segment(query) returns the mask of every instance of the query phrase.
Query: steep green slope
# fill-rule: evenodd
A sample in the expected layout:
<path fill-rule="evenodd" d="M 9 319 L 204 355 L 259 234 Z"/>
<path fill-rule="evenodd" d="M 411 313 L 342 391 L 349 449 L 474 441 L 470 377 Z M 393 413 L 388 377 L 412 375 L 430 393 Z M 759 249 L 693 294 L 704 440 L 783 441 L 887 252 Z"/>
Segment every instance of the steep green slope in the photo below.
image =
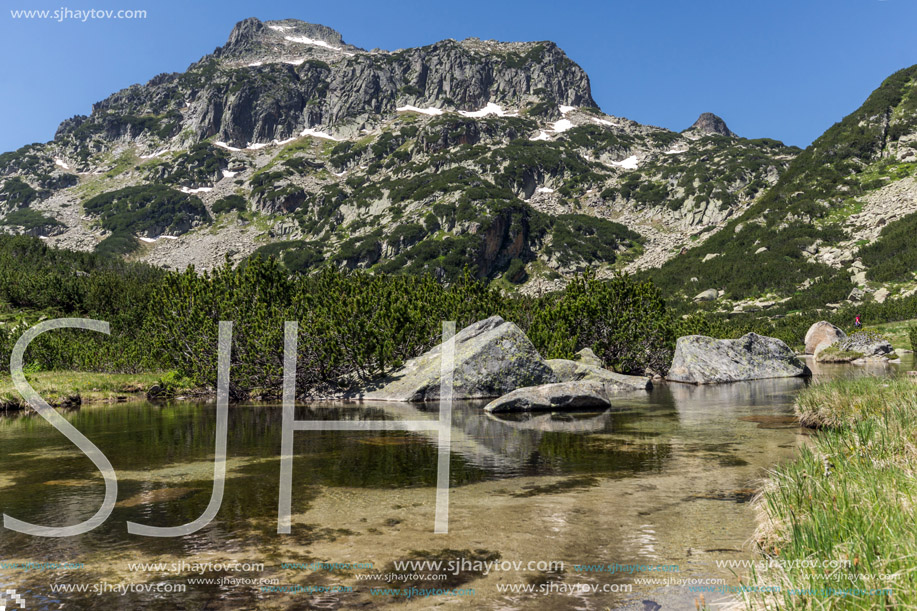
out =
<path fill-rule="evenodd" d="M 833 126 L 791 162 L 776 184 L 742 215 L 704 243 L 648 274 L 667 290 L 688 297 L 710 287 L 725 291 L 725 299 L 738 300 L 767 296 L 788 299 L 786 309 L 819 307 L 846 299 L 856 284 L 868 291 L 874 288 L 858 273 L 863 269 L 877 267 L 866 272 L 866 280 L 914 280 L 913 256 L 906 254 L 893 271 L 880 271 L 888 266 L 879 259 L 898 255 L 888 241 L 898 241 L 898 247 L 910 251 L 909 241 L 900 241 L 913 220 L 903 219 L 913 198 L 907 198 L 917 167 L 917 65 L 892 74 L 858 109 Z M 901 202 L 891 201 L 887 194 L 900 180 L 904 194 Z M 878 239 L 876 227 L 890 222 Z M 870 244 L 877 239 L 887 242 L 885 248 Z"/>

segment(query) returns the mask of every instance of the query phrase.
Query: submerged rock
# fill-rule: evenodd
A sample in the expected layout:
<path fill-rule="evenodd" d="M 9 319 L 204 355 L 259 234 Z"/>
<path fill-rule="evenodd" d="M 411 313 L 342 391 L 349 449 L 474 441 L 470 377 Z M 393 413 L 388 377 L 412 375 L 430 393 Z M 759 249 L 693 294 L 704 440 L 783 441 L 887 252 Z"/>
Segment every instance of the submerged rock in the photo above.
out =
<path fill-rule="evenodd" d="M 667 377 L 671 381 L 696 384 L 710 384 L 759 379 L 806 376 L 811 373 L 782 340 L 749 333 L 738 339 L 722 340 L 696 335 L 682 337 L 677 340 L 674 358 Z"/>
<path fill-rule="evenodd" d="M 552 383 L 557 381 L 554 373 L 525 334 L 516 325 L 496 315 L 464 328 L 455 335 L 453 393 L 454 399 L 466 399 L 499 397 L 517 388 Z M 440 395 L 442 343 L 418 357 L 407 362 L 403 368 L 381 381 L 381 388 L 362 394 L 365 399 L 386 401 L 419 402 L 439 400 Z"/>
<path fill-rule="evenodd" d="M 815 354 L 820 346 L 826 347 L 838 341 L 844 340 L 848 337 L 845 332 L 833 324 L 826 321 L 820 321 L 815 323 L 810 327 L 805 336 L 805 354 Z"/>
<path fill-rule="evenodd" d="M 570 410 L 592 408 L 610 408 L 609 391 L 605 383 L 597 381 L 580 381 L 578 382 L 562 382 L 517 389 L 489 403 L 484 409 L 491 413 L 551 410 Z"/>

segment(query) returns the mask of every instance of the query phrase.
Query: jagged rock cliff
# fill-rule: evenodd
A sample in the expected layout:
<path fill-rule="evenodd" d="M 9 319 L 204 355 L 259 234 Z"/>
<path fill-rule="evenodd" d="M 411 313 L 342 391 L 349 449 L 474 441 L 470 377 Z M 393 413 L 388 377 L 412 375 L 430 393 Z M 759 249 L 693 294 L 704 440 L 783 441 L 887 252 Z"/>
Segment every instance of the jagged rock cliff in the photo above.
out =
<path fill-rule="evenodd" d="M 90 117 L 67 120 L 58 130 L 56 140 L 71 140 L 78 149 L 86 132 L 98 133 L 109 139 L 168 140 L 186 131 L 183 141 L 193 142 L 212 137 L 237 148 L 300 136 L 304 130 L 319 128 L 334 134 L 354 135 L 396 112 L 399 106 L 432 107 L 476 112 L 489 104 L 518 106 L 526 102 L 547 100 L 564 105 L 595 107 L 586 73 L 552 43 L 502 43 L 473 40 L 460 41 L 448 40 L 425 47 L 389 52 L 368 52 L 344 43 L 339 33 L 328 27 L 290 20 L 263 23 L 252 17 L 237 24 L 225 45 L 190 67 L 186 73 L 159 75 L 146 84 L 129 87 L 96 104 Z"/>

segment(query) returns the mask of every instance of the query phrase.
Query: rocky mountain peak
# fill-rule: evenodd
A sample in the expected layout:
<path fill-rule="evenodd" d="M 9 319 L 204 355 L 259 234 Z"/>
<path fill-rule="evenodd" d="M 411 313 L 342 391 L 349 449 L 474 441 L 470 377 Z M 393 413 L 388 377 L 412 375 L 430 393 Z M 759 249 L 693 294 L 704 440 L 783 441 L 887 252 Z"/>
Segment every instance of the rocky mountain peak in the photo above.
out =
<path fill-rule="evenodd" d="M 692 126 L 687 131 L 693 131 L 705 135 L 721 135 L 731 137 L 737 136 L 728 127 L 726 123 L 721 117 L 709 112 L 706 112 L 701 114 Z"/>
<path fill-rule="evenodd" d="M 259 35 L 265 30 L 264 24 L 257 18 L 251 17 L 238 22 L 234 27 L 230 34 L 227 44 L 224 48 L 235 48 L 243 46 L 258 39 Z"/>
<path fill-rule="evenodd" d="M 294 19 L 287 19 L 263 22 L 254 17 L 238 22 L 231 32 L 226 44 L 215 51 L 214 56 L 224 60 L 268 61 L 288 57 L 301 55 L 305 52 L 326 52 L 349 55 L 362 50 L 344 42 L 341 34 L 332 28 L 319 24 L 314 24 Z"/>
<path fill-rule="evenodd" d="M 269 29 L 282 34 L 280 35 L 293 37 L 298 36 L 306 36 L 313 40 L 323 41 L 331 45 L 342 46 L 346 45 L 340 33 L 332 28 L 324 25 L 305 22 L 297 19 L 284 19 L 282 20 L 269 21 L 264 24 Z"/>
<path fill-rule="evenodd" d="M 293 19 L 263 21 L 251 17 L 235 25 L 226 44 L 180 73 L 159 75 L 144 85 L 133 85 L 94 105 L 92 116 L 64 122 L 55 136 L 64 144 L 89 155 L 87 137 L 99 140 L 92 147 L 106 148 L 114 142 L 136 142 L 149 153 L 191 144 L 210 138 L 238 149 L 304 136 L 317 130 L 339 139 L 369 130 L 400 113 L 418 109 L 430 115 L 451 111 L 516 114 L 524 107 L 544 102 L 554 108 L 561 106 L 596 108 L 587 74 L 552 42 L 509 43 L 471 39 L 460 42 L 450 39 L 422 47 L 392 51 L 367 51 L 344 42 L 340 33 L 329 27 Z"/>

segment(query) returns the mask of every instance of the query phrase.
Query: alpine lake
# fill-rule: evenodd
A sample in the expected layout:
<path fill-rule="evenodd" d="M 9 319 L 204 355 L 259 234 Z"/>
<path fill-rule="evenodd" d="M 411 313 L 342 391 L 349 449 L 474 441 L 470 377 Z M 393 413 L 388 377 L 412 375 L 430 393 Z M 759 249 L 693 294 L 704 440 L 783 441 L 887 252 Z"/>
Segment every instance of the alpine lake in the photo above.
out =
<path fill-rule="evenodd" d="M 493 416 L 482 411 L 483 402 L 456 402 L 452 414 L 448 534 L 434 534 L 438 433 L 427 431 L 298 431 L 294 434 L 292 533 L 277 534 L 282 410 L 277 404 L 230 405 L 225 493 L 216 519 L 196 533 L 180 537 L 146 537 L 128 534 L 125 522 L 175 527 L 200 517 L 212 495 L 216 404 L 179 401 L 89 405 L 61 413 L 108 456 L 118 476 L 118 503 L 106 523 L 81 536 L 45 539 L 0 529 L 0 587 L 15 589 L 30 609 L 423 609 L 435 606 L 463 609 L 694 609 L 697 596 L 688 586 L 717 579 L 736 586 L 744 571 L 729 562 L 755 559 L 752 538 L 756 525 L 752 501 L 771 467 L 790 459 L 814 432 L 799 427 L 793 416 L 793 397 L 812 380 L 789 378 L 706 386 L 659 384 L 649 393 L 622 395 L 608 411 Z M 97 512 L 105 493 L 102 476 L 84 454 L 33 412 L 0 416 L 0 510 L 9 516 L 50 527 L 83 521 Z M 296 420 L 436 420 L 438 406 L 358 402 L 297 404 Z M 876 368 L 811 364 L 816 378 L 853 375 L 895 375 L 914 366 L 909 353 L 901 364 Z M 405 560 L 441 561 L 451 569 L 432 574 L 395 565 Z M 663 570 L 610 569 L 615 565 L 667 567 Z M 707 594 L 706 604 L 722 603 L 728 597 Z M 426 594 L 439 589 L 462 591 L 460 595 Z"/>

